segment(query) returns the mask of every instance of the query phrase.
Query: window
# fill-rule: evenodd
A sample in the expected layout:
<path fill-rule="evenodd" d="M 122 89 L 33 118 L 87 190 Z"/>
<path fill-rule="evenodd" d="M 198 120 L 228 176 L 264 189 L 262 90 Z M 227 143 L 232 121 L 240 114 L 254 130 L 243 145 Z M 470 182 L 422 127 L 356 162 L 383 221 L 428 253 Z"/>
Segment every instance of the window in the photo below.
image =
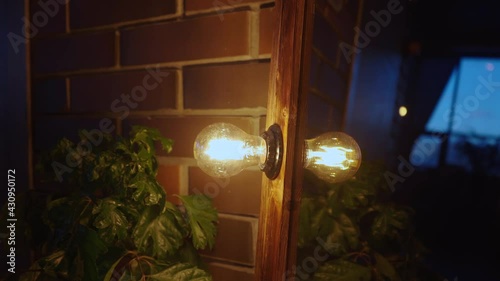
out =
<path fill-rule="evenodd" d="M 439 157 L 443 142 L 448 139 L 449 143 L 444 159 L 446 163 L 441 164 L 461 166 L 469 170 L 477 168 L 489 169 L 499 164 L 500 132 L 500 59 L 476 58 L 462 58 L 458 66 L 454 69 L 430 118 L 426 125 L 425 132 L 415 142 L 410 158 L 413 165 L 421 167 L 437 167 L 439 163 Z"/>

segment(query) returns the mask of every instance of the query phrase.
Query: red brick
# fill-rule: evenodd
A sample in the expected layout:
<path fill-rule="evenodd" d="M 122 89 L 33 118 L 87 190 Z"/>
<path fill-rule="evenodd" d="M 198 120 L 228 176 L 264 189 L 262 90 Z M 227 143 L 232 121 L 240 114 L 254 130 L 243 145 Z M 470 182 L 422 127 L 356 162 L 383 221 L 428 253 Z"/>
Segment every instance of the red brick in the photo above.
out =
<path fill-rule="evenodd" d="M 356 25 L 356 17 L 349 14 L 346 10 L 342 10 L 340 13 L 336 14 L 333 18 L 336 26 L 340 27 L 340 32 L 343 36 L 344 40 L 345 40 L 349 43 L 350 41 L 350 44 L 354 42 L 354 38 L 355 32 L 354 28 Z"/>
<path fill-rule="evenodd" d="M 124 132 L 128 132 L 132 125 L 141 125 L 154 128 L 158 128 L 163 135 L 174 140 L 173 150 L 168 156 L 187 157 L 193 157 L 193 145 L 197 135 L 203 128 L 211 124 L 219 122 L 225 122 L 233 124 L 237 126 L 248 133 L 253 133 L 253 120 L 242 117 L 217 117 L 197 116 L 195 117 L 162 117 L 146 119 L 144 118 L 129 118 L 124 121 L 123 128 Z M 166 155 L 162 151 L 158 150 L 160 155 Z"/>
<path fill-rule="evenodd" d="M 184 69 L 184 104 L 186 108 L 195 109 L 211 109 L 254 107 L 266 107 L 269 81 L 269 63 L 247 63 L 243 64 L 238 64 L 192 67 Z"/>
<path fill-rule="evenodd" d="M 221 10 L 221 12 L 227 10 L 231 11 L 237 5 L 243 4 L 258 3 L 266 2 L 269 0 L 185 0 L 185 7 L 186 11 L 192 11 L 201 10 L 214 9 L 218 11 Z"/>
<path fill-rule="evenodd" d="M 344 78 L 340 76 L 338 71 L 334 70 L 330 65 L 323 63 L 320 67 L 318 78 L 317 88 L 328 96 L 336 105 L 340 107 L 344 107 L 347 97 L 348 92 L 347 87 L 347 82 Z"/>
<path fill-rule="evenodd" d="M 32 59 L 32 63 L 35 73 L 43 73 L 65 71 L 81 69 L 110 67 L 114 65 L 114 32 L 101 32 L 99 33 L 83 34 L 38 40 L 33 43 Z"/>
<path fill-rule="evenodd" d="M 340 106 L 340 108 L 335 107 L 333 108 L 332 117 L 331 127 L 330 131 L 342 131 L 343 129 L 345 109 L 345 107 L 342 103 Z"/>
<path fill-rule="evenodd" d="M 269 9 L 265 9 L 261 10 L 260 15 L 260 28 L 259 51 L 260 54 L 270 54 L 272 51 L 272 42 L 274 36 L 276 15 L 274 7 Z"/>
<path fill-rule="evenodd" d="M 66 18 L 65 5 L 59 4 L 59 1 L 35 0 L 30 0 L 30 17 L 33 27 L 31 27 L 38 31 L 31 33 L 38 35 L 43 34 L 64 33 L 66 30 Z M 44 3 L 43 7 L 40 3 Z M 48 2 L 52 5 L 47 5 Z"/>
<path fill-rule="evenodd" d="M 159 165 L 157 177 L 158 182 L 163 186 L 165 191 L 167 194 L 167 200 L 175 204 L 179 204 L 180 200 L 175 196 L 180 194 L 180 185 L 179 170 L 179 166 L 167 165 L 169 166 L 163 165 Z"/>
<path fill-rule="evenodd" d="M 316 3 L 316 9 L 318 12 L 316 15 L 320 14 L 324 16 L 331 25 L 335 27 L 340 34 L 339 38 L 341 38 L 347 42 L 347 43 L 352 44 L 355 32 L 354 31 L 355 24 L 356 18 L 351 15 L 346 11 L 342 9 L 338 11 L 331 5 L 327 4 L 326 0 L 318 0 Z"/>
<path fill-rule="evenodd" d="M 215 206 L 219 212 L 224 213 L 246 215 L 258 216 L 260 211 L 261 188 L 262 178 L 262 172 L 258 171 L 243 171 L 238 175 L 225 179 L 216 179 L 209 176 L 198 168 L 193 167 L 189 169 L 189 185 L 191 194 L 203 193 L 212 198 Z"/>
<path fill-rule="evenodd" d="M 255 243 L 254 230 L 257 226 L 257 219 L 247 219 L 241 220 L 234 218 L 220 217 L 217 229 L 216 243 L 212 251 L 205 250 L 201 252 L 213 257 L 230 261 L 242 264 L 250 265 L 254 265 L 254 247 Z"/>
<path fill-rule="evenodd" d="M 121 38 L 122 46 L 126 46 L 121 53 L 122 64 L 126 65 L 178 61 L 245 55 L 249 55 L 248 28 L 249 16 L 248 12 L 239 12 L 225 15 L 225 21 L 220 21 L 217 16 L 202 17 L 176 22 L 172 22 L 150 25 L 129 29 L 122 32 Z"/>
<path fill-rule="evenodd" d="M 339 49 L 338 60 L 338 69 L 341 74 L 345 76 L 347 76 L 349 75 L 353 59 L 356 54 L 349 54 L 346 50 L 346 54 L 340 50 Z M 351 44 L 349 45 L 354 46 L 354 44 Z M 349 61 L 348 59 L 349 57 Z"/>
<path fill-rule="evenodd" d="M 321 130 L 325 132 L 331 128 L 332 116 L 332 106 L 325 103 L 322 99 L 317 96 L 313 94 L 308 94 L 308 127 L 313 127 Z"/>
<path fill-rule="evenodd" d="M 132 0 L 108 0 L 104 1 L 96 0 L 71 0 L 70 4 L 71 24 L 71 28 L 85 28 L 102 25 L 107 25 L 125 21 L 135 20 L 171 14 L 175 14 L 176 10 L 176 0 L 144 0 L 140 1 Z"/>
<path fill-rule="evenodd" d="M 58 78 L 54 79 L 34 80 L 32 91 L 32 106 L 35 113 L 58 113 L 66 111 L 66 82 L 64 78 Z"/>
<path fill-rule="evenodd" d="M 318 77 L 320 72 L 321 62 L 320 64 L 320 59 L 316 53 L 312 51 L 310 65 L 309 85 L 312 89 L 313 88 L 317 87 L 318 81 Z"/>
<path fill-rule="evenodd" d="M 209 268 L 209 272 L 210 272 L 214 281 L 236 281 L 234 280 L 243 281 L 254 281 L 255 277 L 253 268 L 241 267 L 224 264 L 220 263 L 213 262 L 208 264 Z"/>
<path fill-rule="evenodd" d="M 164 75 L 167 77 L 158 76 L 158 81 L 146 70 L 132 71 L 113 73 L 93 75 L 78 76 L 71 78 L 71 110 L 76 112 L 97 111 L 111 111 L 123 114 L 128 110 L 153 110 L 160 109 L 175 108 L 176 94 L 176 73 L 165 69 L 161 69 L 151 68 L 151 71 Z M 122 95 L 130 96 L 131 102 L 129 106 L 126 102 L 122 100 Z"/>
<path fill-rule="evenodd" d="M 313 46 L 316 48 L 332 62 L 336 62 L 337 54 L 338 47 L 340 42 L 338 38 L 338 34 L 334 30 L 321 14 L 316 14 L 314 23 L 313 42 Z"/>

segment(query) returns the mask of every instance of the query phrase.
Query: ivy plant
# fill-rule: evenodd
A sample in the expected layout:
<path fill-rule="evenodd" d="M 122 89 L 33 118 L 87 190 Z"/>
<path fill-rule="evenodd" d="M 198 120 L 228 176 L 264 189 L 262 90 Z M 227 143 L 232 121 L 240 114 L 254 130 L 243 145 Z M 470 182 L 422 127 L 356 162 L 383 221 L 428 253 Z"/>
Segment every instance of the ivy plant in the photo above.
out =
<path fill-rule="evenodd" d="M 217 212 L 209 198 L 203 195 L 177 196 L 183 206 L 177 206 L 166 200 L 168 195 L 157 180 L 158 164 L 156 157 L 156 143 L 167 153 L 172 150 L 173 141 L 161 136 L 158 130 L 136 126 L 132 130 L 128 138 L 105 135 L 100 144 L 93 147 L 87 133 L 80 132 L 81 141 L 77 143 L 64 139 L 41 159 L 38 169 L 42 175 L 51 175 L 63 180 L 68 186 L 67 194 L 49 199 L 41 216 L 49 231 L 40 248 L 41 257 L 32 264 L 30 270 L 19 278 L 23 281 L 76 280 L 87 281 L 103 280 L 110 281 L 146 280 L 150 281 L 171 280 L 186 281 L 190 280 L 203 281 L 212 280 L 201 261 L 197 250 L 213 247 L 216 231 Z M 71 169 L 61 170 L 65 163 L 75 163 Z"/>
<path fill-rule="evenodd" d="M 427 269 L 423 264 L 422 258 L 426 250 L 416 237 L 412 218 L 413 212 L 410 208 L 395 204 L 391 198 L 392 193 L 384 177 L 385 168 L 379 164 L 364 162 L 355 177 L 343 183 L 329 184 L 321 181 L 311 174 L 305 174 L 304 191 L 301 203 L 298 248 L 297 272 L 295 280 L 304 280 L 325 281 L 329 280 L 346 281 L 399 281 L 403 280 L 420 281 L 444 280 Z"/>

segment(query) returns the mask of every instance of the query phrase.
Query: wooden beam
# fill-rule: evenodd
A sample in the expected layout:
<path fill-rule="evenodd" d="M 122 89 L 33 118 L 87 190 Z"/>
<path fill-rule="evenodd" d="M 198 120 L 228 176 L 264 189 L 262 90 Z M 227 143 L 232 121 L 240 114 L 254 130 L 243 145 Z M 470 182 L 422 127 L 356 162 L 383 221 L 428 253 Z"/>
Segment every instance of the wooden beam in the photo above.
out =
<path fill-rule="evenodd" d="M 275 33 L 272 50 L 267 120 L 267 126 L 274 124 L 279 124 L 283 132 L 284 151 L 283 162 L 279 176 L 274 180 L 263 179 L 262 196 L 256 259 L 256 281 L 271 281 L 284 280 L 286 276 L 292 275 L 296 259 L 296 254 L 298 214 L 303 177 L 302 171 L 303 159 L 303 147 L 307 118 L 306 114 L 309 83 L 309 70 L 312 42 L 311 44 L 314 9 L 314 0 L 277 0 L 275 10 L 276 16 Z"/>

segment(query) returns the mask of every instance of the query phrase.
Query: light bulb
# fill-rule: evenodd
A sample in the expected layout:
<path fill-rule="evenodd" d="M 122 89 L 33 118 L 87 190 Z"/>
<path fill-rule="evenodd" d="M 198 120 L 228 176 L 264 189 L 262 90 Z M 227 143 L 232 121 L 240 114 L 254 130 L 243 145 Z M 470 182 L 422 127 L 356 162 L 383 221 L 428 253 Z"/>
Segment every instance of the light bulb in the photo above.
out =
<path fill-rule="evenodd" d="M 359 147 L 355 140 L 347 134 L 339 132 L 330 132 L 305 141 L 305 153 L 304 168 L 311 170 L 317 176 L 321 179 L 333 183 L 340 182 L 351 178 L 357 171 L 361 163 L 361 152 Z"/>
<path fill-rule="evenodd" d="M 407 115 L 408 111 L 407 107 L 403 106 L 402 105 L 399 109 L 399 114 L 401 117 L 405 117 Z"/>
<path fill-rule="evenodd" d="M 194 144 L 194 156 L 197 161 L 199 167 L 207 174 L 219 178 L 232 176 L 237 174 L 247 167 L 256 166 L 263 169 L 266 159 L 267 150 L 266 141 L 263 137 L 249 135 L 239 128 L 231 124 L 223 123 L 215 123 L 203 129 L 198 135 Z"/>

